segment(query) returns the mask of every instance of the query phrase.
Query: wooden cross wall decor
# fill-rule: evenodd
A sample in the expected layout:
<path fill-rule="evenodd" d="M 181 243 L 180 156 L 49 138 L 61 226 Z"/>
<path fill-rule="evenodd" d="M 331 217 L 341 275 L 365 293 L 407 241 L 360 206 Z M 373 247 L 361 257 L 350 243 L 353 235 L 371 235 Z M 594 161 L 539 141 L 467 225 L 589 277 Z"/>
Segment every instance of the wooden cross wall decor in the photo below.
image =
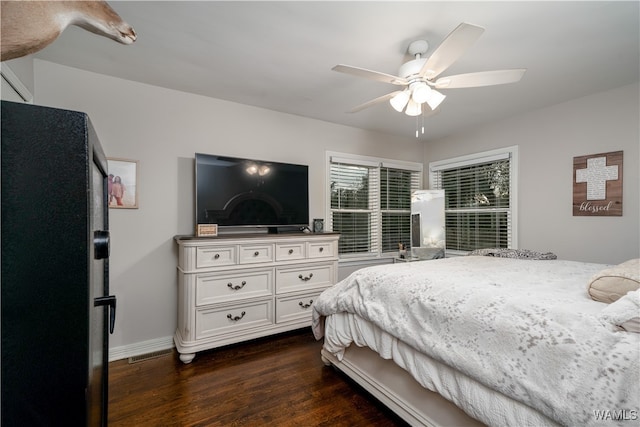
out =
<path fill-rule="evenodd" d="M 617 151 L 577 157 L 573 158 L 573 216 L 622 216 L 623 162 L 623 151 Z"/>

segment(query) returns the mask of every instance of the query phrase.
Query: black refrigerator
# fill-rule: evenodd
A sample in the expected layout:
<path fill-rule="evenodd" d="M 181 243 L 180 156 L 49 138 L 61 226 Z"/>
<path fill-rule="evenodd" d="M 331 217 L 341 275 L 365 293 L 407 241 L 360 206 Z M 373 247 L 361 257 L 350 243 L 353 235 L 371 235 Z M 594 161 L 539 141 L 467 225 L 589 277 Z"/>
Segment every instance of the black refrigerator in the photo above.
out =
<path fill-rule="evenodd" d="M 115 317 L 115 297 L 109 295 L 108 268 L 109 246 L 107 192 L 107 161 L 88 116 L 80 112 L 2 101 L 1 116 L 1 411 L 0 423 L 4 426 L 98 426 L 107 424 L 108 378 L 108 335 L 113 332 Z"/>

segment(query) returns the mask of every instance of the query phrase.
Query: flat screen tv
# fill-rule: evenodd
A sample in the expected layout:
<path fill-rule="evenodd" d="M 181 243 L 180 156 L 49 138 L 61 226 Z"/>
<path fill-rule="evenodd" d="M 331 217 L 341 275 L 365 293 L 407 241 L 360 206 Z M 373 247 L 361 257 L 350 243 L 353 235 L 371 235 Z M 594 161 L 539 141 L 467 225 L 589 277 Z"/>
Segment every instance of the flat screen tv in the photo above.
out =
<path fill-rule="evenodd" d="M 196 224 L 216 224 L 220 227 L 241 227 L 268 228 L 270 232 L 298 230 L 309 225 L 308 166 L 302 165 L 215 155 L 195 153 Z"/>

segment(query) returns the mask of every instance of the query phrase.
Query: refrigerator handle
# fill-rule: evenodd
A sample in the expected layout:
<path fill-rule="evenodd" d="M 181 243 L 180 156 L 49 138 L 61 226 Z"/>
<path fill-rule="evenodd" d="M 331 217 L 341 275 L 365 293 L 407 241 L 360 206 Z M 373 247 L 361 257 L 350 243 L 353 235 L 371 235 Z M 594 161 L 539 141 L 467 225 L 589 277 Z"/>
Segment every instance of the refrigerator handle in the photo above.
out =
<path fill-rule="evenodd" d="M 94 307 L 109 305 L 109 330 L 110 334 L 113 334 L 115 325 L 116 307 L 116 298 L 114 295 L 108 296 L 98 297 L 94 299 Z"/>

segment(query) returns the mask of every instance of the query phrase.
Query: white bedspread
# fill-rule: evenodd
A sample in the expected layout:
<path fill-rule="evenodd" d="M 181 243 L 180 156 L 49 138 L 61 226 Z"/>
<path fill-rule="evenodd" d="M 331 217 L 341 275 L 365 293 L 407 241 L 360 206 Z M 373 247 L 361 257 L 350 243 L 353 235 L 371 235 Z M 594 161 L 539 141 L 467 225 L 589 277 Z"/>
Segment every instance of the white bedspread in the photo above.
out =
<path fill-rule="evenodd" d="M 612 331 L 600 322 L 597 315 L 608 305 L 590 300 L 585 288 L 590 277 L 607 266 L 555 260 L 536 261 L 486 257 L 462 257 L 373 267 L 357 271 L 348 278 L 326 291 L 313 303 L 313 331 L 319 340 L 323 334 L 322 317 L 341 312 L 353 312 L 434 359 L 453 367 L 479 382 L 541 412 L 562 425 L 638 425 L 640 398 L 640 334 Z M 340 358 L 340 350 L 333 352 Z"/>

